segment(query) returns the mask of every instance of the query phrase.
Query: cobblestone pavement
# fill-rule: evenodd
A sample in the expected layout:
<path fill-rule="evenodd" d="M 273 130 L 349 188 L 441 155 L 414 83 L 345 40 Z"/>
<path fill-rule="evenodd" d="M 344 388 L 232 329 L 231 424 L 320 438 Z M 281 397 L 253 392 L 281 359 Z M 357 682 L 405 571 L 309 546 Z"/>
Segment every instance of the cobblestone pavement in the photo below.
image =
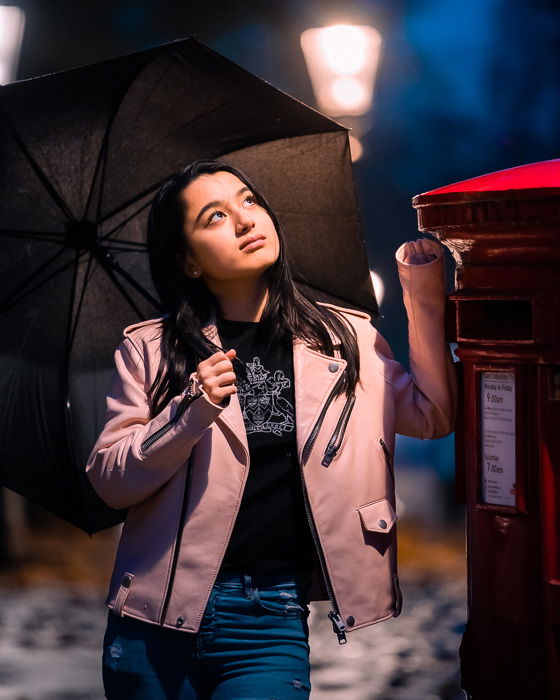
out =
<path fill-rule="evenodd" d="M 465 620 L 465 585 L 463 581 L 420 583 L 404 578 L 402 582 L 405 603 L 400 617 L 350 633 L 347 645 L 339 645 L 326 616 L 327 603 L 313 603 L 310 617 L 313 700 L 458 700 L 464 697 L 458 686 L 458 648 Z M 106 615 L 102 593 L 97 589 L 66 585 L 62 587 L 3 588 L 0 610 L 0 700 L 100 700 L 104 697 L 101 685 L 100 654 Z"/>
<path fill-rule="evenodd" d="M 357 630 L 348 635 L 348 644 L 339 646 L 326 615 L 330 606 L 322 602 L 314 605 L 310 616 L 312 677 L 312 699 L 318 700 L 461 700 L 465 697 L 459 686 L 459 671 L 458 650 L 466 618 L 466 584 L 462 580 L 423 584 L 401 578 L 404 600 L 403 610 L 398 618 Z"/>

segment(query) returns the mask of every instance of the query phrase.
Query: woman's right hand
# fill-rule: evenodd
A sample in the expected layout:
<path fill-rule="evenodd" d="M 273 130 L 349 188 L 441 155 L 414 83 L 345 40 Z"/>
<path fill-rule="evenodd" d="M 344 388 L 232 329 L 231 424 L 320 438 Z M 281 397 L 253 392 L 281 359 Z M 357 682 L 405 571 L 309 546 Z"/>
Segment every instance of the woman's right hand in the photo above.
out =
<path fill-rule="evenodd" d="M 431 239 L 419 238 L 414 241 L 408 241 L 401 246 L 402 250 L 402 262 L 415 265 L 421 265 L 434 261 L 439 255 L 435 252 L 440 245 Z"/>
<path fill-rule="evenodd" d="M 221 404 L 224 399 L 237 392 L 236 381 L 236 377 L 231 360 L 235 357 L 236 353 L 235 349 L 231 349 L 226 352 L 220 351 L 216 352 L 207 359 L 199 363 L 197 367 L 197 378 L 202 388 L 214 404 Z"/>

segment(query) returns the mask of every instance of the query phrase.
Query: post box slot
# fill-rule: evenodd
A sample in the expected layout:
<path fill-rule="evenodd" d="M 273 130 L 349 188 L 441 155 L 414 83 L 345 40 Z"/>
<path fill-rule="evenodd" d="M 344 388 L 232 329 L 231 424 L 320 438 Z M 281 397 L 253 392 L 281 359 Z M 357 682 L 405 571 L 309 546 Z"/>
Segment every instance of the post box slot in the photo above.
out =
<path fill-rule="evenodd" d="M 522 341 L 533 341 L 533 316 L 531 300 L 511 300 L 481 299 L 479 300 L 458 300 L 458 337 L 465 340 Z"/>

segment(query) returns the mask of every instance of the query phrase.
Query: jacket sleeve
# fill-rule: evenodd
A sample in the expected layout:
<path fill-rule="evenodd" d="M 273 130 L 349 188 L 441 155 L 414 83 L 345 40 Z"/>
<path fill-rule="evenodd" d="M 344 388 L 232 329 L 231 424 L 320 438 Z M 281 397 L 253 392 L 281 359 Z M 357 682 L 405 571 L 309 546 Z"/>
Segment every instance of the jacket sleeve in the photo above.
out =
<path fill-rule="evenodd" d="M 445 436 L 454 429 L 457 403 L 457 379 L 449 347 L 445 338 L 445 293 L 443 252 L 441 246 L 434 241 L 429 241 L 437 258 L 425 264 L 410 264 L 403 261 L 404 244 L 395 252 L 408 320 L 410 374 L 394 359 L 387 343 L 382 338 L 377 339 L 386 346 L 380 350 L 387 356 L 388 379 L 395 393 L 396 403 L 396 433 L 425 439 Z"/>
<path fill-rule="evenodd" d="M 206 393 L 199 389 L 193 374 L 188 387 L 179 395 L 173 398 L 158 415 L 150 420 L 148 399 L 146 394 L 144 361 L 136 345 L 126 336 L 115 352 L 115 367 L 107 395 L 103 429 L 96 442 L 87 461 L 86 473 L 97 493 L 111 507 L 128 508 L 141 502 L 154 493 L 185 464 L 195 443 L 224 408 L 211 403 Z"/>

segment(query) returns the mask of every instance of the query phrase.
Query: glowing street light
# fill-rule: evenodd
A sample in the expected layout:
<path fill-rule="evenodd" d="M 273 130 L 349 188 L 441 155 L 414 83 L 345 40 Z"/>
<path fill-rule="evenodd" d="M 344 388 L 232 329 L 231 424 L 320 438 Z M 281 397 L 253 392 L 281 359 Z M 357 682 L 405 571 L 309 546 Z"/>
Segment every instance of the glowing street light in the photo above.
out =
<path fill-rule="evenodd" d="M 371 108 L 375 78 L 380 56 L 382 41 L 380 33 L 371 26 L 335 25 L 327 27 L 306 29 L 301 36 L 301 44 L 317 101 L 320 110 L 331 116 L 350 116 L 363 115 Z"/>
<path fill-rule="evenodd" d="M 23 35 L 25 20 L 25 14 L 19 7 L 11 6 L 0 6 L 0 85 L 13 81 L 15 77 Z"/>

